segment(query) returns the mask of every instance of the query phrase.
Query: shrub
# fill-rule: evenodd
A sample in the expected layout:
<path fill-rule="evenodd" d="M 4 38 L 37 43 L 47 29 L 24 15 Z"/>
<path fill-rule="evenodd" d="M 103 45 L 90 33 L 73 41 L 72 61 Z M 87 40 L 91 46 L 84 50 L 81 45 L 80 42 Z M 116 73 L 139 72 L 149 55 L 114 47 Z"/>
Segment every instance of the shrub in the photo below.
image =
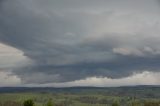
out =
<path fill-rule="evenodd" d="M 29 100 L 24 101 L 23 106 L 34 106 L 34 104 L 33 100 L 29 99 Z"/>

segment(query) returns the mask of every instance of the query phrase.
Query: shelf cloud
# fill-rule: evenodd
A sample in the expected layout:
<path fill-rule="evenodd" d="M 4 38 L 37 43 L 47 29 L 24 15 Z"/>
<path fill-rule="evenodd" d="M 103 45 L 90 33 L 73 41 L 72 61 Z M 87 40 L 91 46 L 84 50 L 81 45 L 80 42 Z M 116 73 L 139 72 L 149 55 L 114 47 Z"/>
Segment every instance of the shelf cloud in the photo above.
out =
<path fill-rule="evenodd" d="M 0 60 L 0 68 L 2 73 L 8 73 L 20 80 L 22 84 L 36 84 L 59 83 L 64 83 L 77 81 L 92 78 L 100 78 L 120 79 L 127 78 L 135 73 L 141 73 L 145 74 L 145 70 L 149 70 L 150 72 L 146 74 L 159 73 L 160 69 L 160 29 L 160 0 L 154 0 L 100 0 L 46 0 L 0 0 L 0 45 L 4 45 L 8 48 L 7 52 L 19 51 L 13 53 L 15 54 L 12 58 L 5 56 L 6 63 Z M 15 55 L 18 60 L 13 63 L 10 62 Z M 0 58 L 5 54 L 0 53 Z M 0 46 L 1 50 L 3 51 L 4 47 Z M 10 63 L 11 65 L 6 65 Z"/>

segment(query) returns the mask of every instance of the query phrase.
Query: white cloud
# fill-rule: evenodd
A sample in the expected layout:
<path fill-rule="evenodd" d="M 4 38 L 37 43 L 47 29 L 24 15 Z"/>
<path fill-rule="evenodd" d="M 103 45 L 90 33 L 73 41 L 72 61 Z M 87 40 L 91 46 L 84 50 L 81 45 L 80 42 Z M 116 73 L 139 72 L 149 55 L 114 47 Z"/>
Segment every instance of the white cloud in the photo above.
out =
<path fill-rule="evenodd" d="M 0 84 L 1 88 L 3 86 L 16 86 L 20 84 L 21 82 L 20 77 L 19 79 L 16 75 L 12 75 L 12 73 L 8 72 L 4 72 L 4 70 L 2 71 L 0 71 Z"/>
<path fill-rule="evenodd" d="M 0 61 L 1 59 L 0 64 L 0 68 L 9 68 L 13 67 L 20 66 L 26 63 L 29 59 L 26 59 L 28 58 L 24 56 L 22 51 L 19 50 L 15 48 L 5 45 L 1 43 L 0 44 Z"/>
<path fill-rule="evenodd" d="M 39 86 L 44 87 L 48 86 L 55 87 L 63 87 L 80 86 L 89 86 L 106 87 L 113 87 L 124 86 L 141 85 L 159 85 L 160 83 L 160 72 L 153 72 L 149 71 L 145 71 L 141 73 L 135 73 L 131 76 L 117 79 L 113 79 L 106 77 L 90 77 L 85 79 L 73 81 L 72 82 L 60 83 L 56 83 L 40 84 L 39 85 L 33 84 L 27 84 L 24 86 Z"/>

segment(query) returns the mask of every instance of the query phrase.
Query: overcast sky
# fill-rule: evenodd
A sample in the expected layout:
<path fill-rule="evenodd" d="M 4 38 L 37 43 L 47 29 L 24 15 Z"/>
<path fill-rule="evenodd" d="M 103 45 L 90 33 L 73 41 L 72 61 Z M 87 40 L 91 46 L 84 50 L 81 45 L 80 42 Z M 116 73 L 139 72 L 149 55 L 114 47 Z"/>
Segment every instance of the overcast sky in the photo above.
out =
<path fill-rule="evenodd" d="M 160 0 L 0 0 L 0 86 L 50 86 L 54 87 L 83 86 L 115 86 L 138 85 L 160 85 L 160 16 Z"/>

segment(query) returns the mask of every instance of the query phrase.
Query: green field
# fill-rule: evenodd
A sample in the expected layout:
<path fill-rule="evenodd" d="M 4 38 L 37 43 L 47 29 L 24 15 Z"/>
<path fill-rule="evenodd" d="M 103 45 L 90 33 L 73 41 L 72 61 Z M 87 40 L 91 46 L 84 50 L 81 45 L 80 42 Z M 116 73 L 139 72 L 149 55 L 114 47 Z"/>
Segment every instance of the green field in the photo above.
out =
<path fill-rule="evenodd" d="M 59 90 L 61 91 L 57 90 L 58 89 L 51 91 L 46 90 L 42 91 L 35 91 L 15 92 L 9 93 L 4 92 L 0 94 L 0 105 L 3 106 L 23 106 L 23 102 L 26 100 L 31 99 L 34 101 L 35 105 L 36 106 L 46 106 L 47 101 L 51 99 L 54 104 L 54 106 L 118 106 L 112 104 L 116 103 L 120 106 L 158 106 L 160 105 L 159 88 L 143 88 L 145 89 L 141 88 L 124 88 L 96 89 L 91 88 L 85 89 L 78 89 L 80 88 L 72 89 L 74 88 L 65 90 Z M 146 105 L 147 103 L 151 105 Z"/>

